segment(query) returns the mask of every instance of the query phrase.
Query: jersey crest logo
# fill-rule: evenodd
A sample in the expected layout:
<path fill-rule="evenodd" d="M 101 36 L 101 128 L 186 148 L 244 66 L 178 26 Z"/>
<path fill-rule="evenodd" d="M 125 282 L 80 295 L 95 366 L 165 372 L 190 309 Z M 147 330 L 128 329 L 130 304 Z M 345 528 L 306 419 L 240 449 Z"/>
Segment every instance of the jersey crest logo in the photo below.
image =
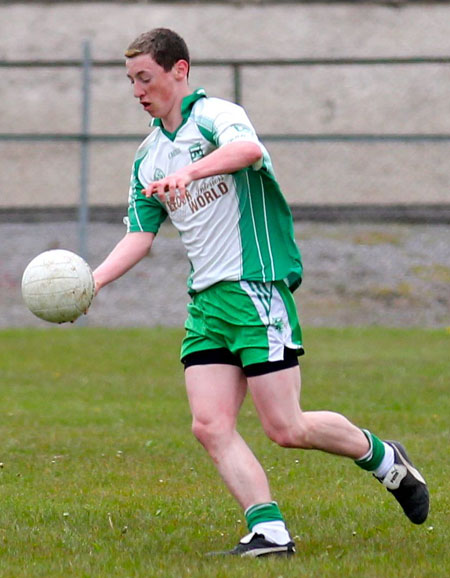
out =
<path fill-rule="evenodd" d="M 205 156 L 201 146 L 201 143 L 197 143 L 189 147 L 189 151 L 192 163 L 193 162 L 197 161 Z"/>
<path fill-rule="evenodd" d="M 161 170 L 162 169 L 156 168 L 154 172 L 153 179 L 155 181 L 162 179 L 165 177 L 165 173 Z"/>

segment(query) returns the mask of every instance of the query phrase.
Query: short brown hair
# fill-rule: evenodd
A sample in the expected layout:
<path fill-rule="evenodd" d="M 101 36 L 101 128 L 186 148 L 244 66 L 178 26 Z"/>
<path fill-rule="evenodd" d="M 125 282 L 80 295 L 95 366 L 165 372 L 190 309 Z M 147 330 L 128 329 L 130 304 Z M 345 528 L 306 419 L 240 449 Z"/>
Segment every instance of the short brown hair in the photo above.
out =
<path fill-rule="evenodd" d="M 184 40 L 178 34 L 171 30 L 166 28 L 156 28 L 138 36 L 128 47 L 124 54 L 128 58 L 132 58 L 141 54 L 147 54 L 151 56 L 157 64 L 164 68 L 166 72 L 172 69 L 175 63 L 180 60 L 185 60 L 190 66 L 190 57 L 188 48 Z"/>

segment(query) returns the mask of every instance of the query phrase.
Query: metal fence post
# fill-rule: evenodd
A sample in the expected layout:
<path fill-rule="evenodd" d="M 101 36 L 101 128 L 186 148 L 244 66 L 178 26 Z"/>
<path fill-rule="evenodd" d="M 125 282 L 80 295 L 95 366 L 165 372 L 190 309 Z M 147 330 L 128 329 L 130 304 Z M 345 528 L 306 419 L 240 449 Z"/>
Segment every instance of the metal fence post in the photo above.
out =
<path fill-rule="evenodd" d="M 90 131 L 90 75 L 92 62 L 91 57 L 90 43 L 87 39 L 83 44 L 82 83 L 82 113 L 81 124 L 80 147 L 80 189 L 78 219 L 79 253 L 84 259 L 88 260 L 88 240 L 89 204 L 88 193 L 90 160 L 89 156 L 90 141 L 89 143 Z"/>
<path fill-rule="evenodd" d="M 242 91 L 241 70 L 241 66 L 237 63 L 233 63 L 233 80 L 234 98 L 234 102 L 237 104 L 242 105 Z"/>

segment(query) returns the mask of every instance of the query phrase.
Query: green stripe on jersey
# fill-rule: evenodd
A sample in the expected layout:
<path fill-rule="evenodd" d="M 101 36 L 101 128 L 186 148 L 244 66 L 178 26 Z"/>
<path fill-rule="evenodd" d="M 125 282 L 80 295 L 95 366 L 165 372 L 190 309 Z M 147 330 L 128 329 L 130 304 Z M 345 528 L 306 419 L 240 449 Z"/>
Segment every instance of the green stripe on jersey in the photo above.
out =
<path fill-rule="evenodd" d="M 237 194 L 239 199 L 240 219 L 240 229 L 242 248 L 242 279 L 259 279 L 264 282 L 276 279 L 300 279 L 302 274 L 302 267 L 300 255 L 294 239 L 294 232 L 290 210 L 274 178 L 264 168 L 257 172 L 250 168 L 239 172 L 235 175 Z"/>

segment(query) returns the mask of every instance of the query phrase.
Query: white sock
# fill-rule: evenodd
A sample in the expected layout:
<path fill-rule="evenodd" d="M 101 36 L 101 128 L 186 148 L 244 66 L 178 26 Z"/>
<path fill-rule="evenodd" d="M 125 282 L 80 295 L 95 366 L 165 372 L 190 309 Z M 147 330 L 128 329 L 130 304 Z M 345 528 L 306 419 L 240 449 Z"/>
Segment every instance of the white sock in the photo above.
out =
<path fill-rule="evenodd" d="M 394 451 L 392 447 L 387 443 L 383 442 L 385 450 L 385 454 L 381 463 L 375 471 L 371 472 L 378 478 L 383 479 L 392 467 L 394 464 Z"/>
<path fill-rule="evenodd" d="M 288 543 L 291 539 L 289 534 L 283 521 L 272 521 L 268 522 L 264 522 L 256 524 L 252 529 L 252 532 L 263 534 L 266 539 L 267 540 L 276 544 L 283 545 Z"/>

